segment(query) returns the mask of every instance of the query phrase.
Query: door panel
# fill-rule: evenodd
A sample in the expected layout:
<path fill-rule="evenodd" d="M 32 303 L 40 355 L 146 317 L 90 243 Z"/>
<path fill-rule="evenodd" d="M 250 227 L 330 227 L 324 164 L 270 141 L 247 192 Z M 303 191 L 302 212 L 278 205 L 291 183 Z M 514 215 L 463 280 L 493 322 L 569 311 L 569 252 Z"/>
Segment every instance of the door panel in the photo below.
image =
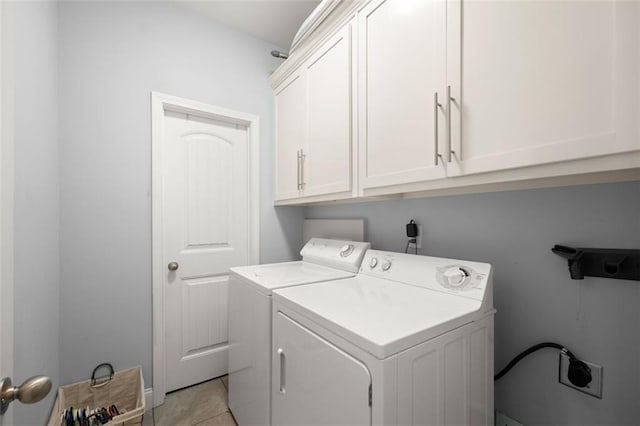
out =
<path fill-rule="evenodd" d="M 163 156 L 163 249 L 165 265 L 176 261 L 180 267 L 175 271 L 166 271 L 165 294 L 166 371 L 166 392 L 222 375 L 227 373 L 227 304 L 228 268 L 248 264 L 248 137 L 246 129 L 224 123 L 177 113 L 167 112 L 164 119 Z"/>
<path fill-rule="evenodd" d="M 444 2 L 417 0 L 378 0 L 369 4 L 359 15 L 359 55 L 360 165 L 360 181 L 363 189 L 444 177 L 445 171 L 442 164 L 436 164 L 436 122 L 444 119 L 443 109 L 435 105 L 434 95 L 445 80 L 446 63 L 445 48 L 445 11 Z M 441 141 L 441 128 L 437 138 Z"/>
<path fill-rule="evenodd" d="M 369 387 L 371 383 L 371 376 L 365 365 L 278 311 L 274 317 L 272 367 L 272 424 L 277 425 L 326 424 L 367 425 L 371 424 L 371 408 L 369 404 Z"/>
<path fill-rule="evenodd" d="M 448 5 L 448 83 L 452 89 L 452 96 L 463 101 L 452 105 L 452 144 L 461 173 L 474 173 L 555 162 L 638 149 L 637 142 L 618 137 L 616 121 L 616 99 L 621 93 L 615 56 L 637 57 L 637 52 L 618 52 L 617 23 L 618 4 L 614 2 L 556 2 L 450 1 Z"/>
<path fill-rule="evenodd" d="M 283 84 L 282 88 L 275 93 L 276 124 L 275 182 L 274 199 L 279 200 L 294 198 L 299 196 L 298 181 L 299 183 L 297 153 L 303 146 L 306 136 L 306 122 L 307 118 L 306 109 L 306 86 L 304 74 L 300 69 Z"/>
<path fill-rule="evenodd" d="M 347 24 L 338 34 L 331 39 L 312 58 L 306 68 L 307 89 L 308 123 L 304 180 L 305 184 L 304 191 L 305 196 L 347 191 L 351 189 L 351 146 L 351 25 Z"/>
<path fill-rule="evenodd" d="M 227 325 L 227 276 L 201 279 L 184 280 L 182 295 L 182 357 L 192 355 L 222 344 L 226 344 L 228 340 Z"/>

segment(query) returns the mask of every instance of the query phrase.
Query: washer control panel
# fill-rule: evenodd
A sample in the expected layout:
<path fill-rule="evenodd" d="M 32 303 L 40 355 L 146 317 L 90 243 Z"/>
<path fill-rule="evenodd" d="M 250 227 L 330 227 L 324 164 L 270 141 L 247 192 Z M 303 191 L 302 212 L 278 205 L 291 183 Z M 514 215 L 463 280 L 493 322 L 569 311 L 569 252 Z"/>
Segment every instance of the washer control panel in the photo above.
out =
<path fill-rule="evenodd" d="M 344 258 L 345 258 L 352 254 L 354 251 L 355 246 L 352 244 L 347 244 L 341 247 L 340 256 Z"/>
<path fill-rule="evenodd" d="M 303 248 L 300 253 L 305 261 L 314 263 L 347 271 L 356 272 L 360 267 L 366 251 L 370 247 L 370 243 L 340 240 L 311 238 Z"/>

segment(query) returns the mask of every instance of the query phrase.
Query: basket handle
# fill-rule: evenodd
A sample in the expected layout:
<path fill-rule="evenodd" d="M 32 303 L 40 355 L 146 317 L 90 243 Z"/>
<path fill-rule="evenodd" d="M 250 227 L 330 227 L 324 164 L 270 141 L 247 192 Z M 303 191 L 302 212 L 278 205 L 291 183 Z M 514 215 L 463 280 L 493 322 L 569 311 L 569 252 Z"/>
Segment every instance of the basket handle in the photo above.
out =
<path fill-rule="evenodd" d="M 104 386 L 108 384 L 112 379 L 114 375 L 114 369 L 112 364 L 108 363 L 102 363 L 95 367 L 92 373 L 91 378 L 91 382 L 90 386 L 93 388 L 99 388 Z M 108 368 L 110 372 L 108 379 L 96 385 L 97 380 L 96 377 L 96 372 L 103 367 Z M 107 376 L 102 376 L 105 377 Z"/>

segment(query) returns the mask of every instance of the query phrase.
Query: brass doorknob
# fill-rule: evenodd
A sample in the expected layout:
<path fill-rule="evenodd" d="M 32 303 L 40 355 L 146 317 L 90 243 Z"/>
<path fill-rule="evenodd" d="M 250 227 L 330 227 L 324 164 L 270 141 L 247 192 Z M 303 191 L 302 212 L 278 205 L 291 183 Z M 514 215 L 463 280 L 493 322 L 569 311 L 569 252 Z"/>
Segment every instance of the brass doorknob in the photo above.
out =
<path fill-rule="evenodd" d="M 176 271 L 179 267 L 179 266 L 178 262 L 173 261 L 169 263 L 168 266 L 169 271 Z"/>
<path fill-rule="evenodd" d="M 43 399 L 50 392 L 52 385 L 50 378 L 46 376 L 35 376 L 28 379 L 17 387 L 13 387 L 11 379 L 7 377 L 0 379 L 0 414 L 4 414 L 8 408 L 9 404 L 16 399 L 23 403 L 28 404 L 35 403 Z"/>

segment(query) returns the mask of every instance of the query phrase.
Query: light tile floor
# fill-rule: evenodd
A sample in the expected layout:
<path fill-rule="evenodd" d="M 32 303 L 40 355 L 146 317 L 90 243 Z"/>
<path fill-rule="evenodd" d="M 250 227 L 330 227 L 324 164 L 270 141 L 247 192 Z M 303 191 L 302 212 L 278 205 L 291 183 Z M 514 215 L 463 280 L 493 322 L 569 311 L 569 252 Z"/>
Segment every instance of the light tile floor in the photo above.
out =
<path fill-rule="evenodd" d="M 171 393 L 166 395 L 164 404 L 146 413 L 144 417 L 143 426 L 215 426 L 219 425 L 230 426 L 237 426 L 228 408 L 228 379 L 226 375 L 222 377 Z"/>

